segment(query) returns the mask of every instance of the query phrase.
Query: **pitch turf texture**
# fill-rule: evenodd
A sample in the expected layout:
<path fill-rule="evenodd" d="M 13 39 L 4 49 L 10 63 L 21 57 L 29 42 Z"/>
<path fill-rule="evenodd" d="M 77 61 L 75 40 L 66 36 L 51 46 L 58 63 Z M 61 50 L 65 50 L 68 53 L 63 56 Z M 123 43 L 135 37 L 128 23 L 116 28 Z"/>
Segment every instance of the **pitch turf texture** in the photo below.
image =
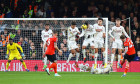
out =
<path fill-rule="evenodd" d="M 124 73 L 120 72 L 113 72 L 108 75 L 99 75 L 91 74 L 88 72 L 60 72 L 61 77 L 54 77 L 54 73 L 52 71 L 50 76 L 45 73 L 47 72 L 0 72 L 0 84 L 140 84 L 140 73 L 135 73 L 129 72 L 126 77 L 123 78 L 120 76 Z"/>

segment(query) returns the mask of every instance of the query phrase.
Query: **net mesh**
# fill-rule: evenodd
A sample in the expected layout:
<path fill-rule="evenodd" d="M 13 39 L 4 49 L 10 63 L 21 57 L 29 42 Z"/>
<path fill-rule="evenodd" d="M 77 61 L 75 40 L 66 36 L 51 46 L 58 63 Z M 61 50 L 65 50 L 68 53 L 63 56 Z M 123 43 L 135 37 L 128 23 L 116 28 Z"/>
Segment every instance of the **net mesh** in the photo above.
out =
<path fill-rule="evenodd" d="M 88 21 L 89 24 L 93 25 L 98 22 L 95 19 L 91 20 L 67 20 L 63 19 L 65 20 L 1 20 L 0 23 L 1 44 L 0 49 L 0 59 L 2 60 L 6 60 L 5 56 L 6 52 L 6 46 L 10 37 L 13 38 L 14 38 L 14 42 L 18 43 L 23 49 L 25 56 L 24 60 L 42 60 L 43 48 L 43 42 L 41 36 L 41 31 L 45 29 L 45 24 L 48 23 L 50 24 L 50 29 L 58 31 L 58 47 L 63 51 L 63 55 L 62 53 L 56 53 L 57 59 L 57 60 L 62 61 L 66 61 L 68 58 L 70 51 L 68 50 L 67 43 L 67 30 L 69 26 L 70 26 L 72 21 L 75 21 L 77 25 L 75 25 L 79 28 L 80 32 L 82 32 L 81 25 L 86 21 Z M 110 37 L 109 35 L 107 39 L 107 49 L 108 61 L 110 61 L 112 41 L 113 41 Z M 84 36 L 77 41 L 78 46 L 79 44 L 80 51 L 80 55 L 79 60 L 83 61 L 83 57 L 81 47 L 82 49 L 82 45 L 84 38 Z M 89 61 L 94 61 L 94 59 L 92 57 L 91 51 L 89 45 L 86 50 L 86 54 L 88 62 Z M 100 48 L 99 51 L 98 61 L 103 61 L 103 57 L 102 56 Z M 108 22 L 108 32 L 111 28 L 111 27 L 115 25 L 113 22 Z M 106 20 L 105 21 L 104 19 L 103 24 L 106 28 Z M 74 57 L 70 60 L 75 60 L 75 57 Z M 30 64 L 32 64 L 31 62 Z"/>

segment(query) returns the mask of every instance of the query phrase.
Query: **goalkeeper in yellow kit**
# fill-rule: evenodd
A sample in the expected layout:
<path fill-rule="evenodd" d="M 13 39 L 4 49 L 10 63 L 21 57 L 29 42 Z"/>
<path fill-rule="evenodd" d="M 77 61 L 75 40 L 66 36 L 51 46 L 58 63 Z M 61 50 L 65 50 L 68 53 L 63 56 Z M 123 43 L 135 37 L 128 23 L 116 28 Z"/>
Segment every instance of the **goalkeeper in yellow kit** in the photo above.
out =
<path fill-rule="evenodd" d="M 13 60 L 15 57 L 18 61 L 19 59 L 21 63 L 22 62 L 23 65 L 27 72 L 29 72 L 29 71 L 26 66 L 25 62 L 23 61 L 22 57 L 24 57 L 24 55 L 22 47 L 16 43 L 14 43 L 12 38 L 9 39 L 9 44 L 7 46 L 7 52 L 5 58 L 8 58 L 8 62 L 6 64 L 6 71 L 5 72 L 9 71 L 8 70 L 9 65 L 12 59 Z M 19 48 L 21 52 L 21 56 L 20 54 L 17 48 Z M 8 57 L 9 54 L 9 58 Z M 9 52 L 10 52 L 11 53 L 9 53 Z"/>

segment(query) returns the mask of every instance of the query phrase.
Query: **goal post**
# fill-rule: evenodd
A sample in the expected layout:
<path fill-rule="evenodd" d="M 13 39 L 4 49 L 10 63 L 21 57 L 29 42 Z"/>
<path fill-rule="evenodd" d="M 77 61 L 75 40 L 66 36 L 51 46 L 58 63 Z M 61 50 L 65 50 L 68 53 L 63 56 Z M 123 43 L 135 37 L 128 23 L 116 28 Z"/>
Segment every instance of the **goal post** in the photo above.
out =
<path fill-rule="evenodd" d="M 65 63 L 68 56 L 69 50 L 68 52 L 67 42 L 65 45 L 65 40 L 67 40 L 67 37 L 66 39 L 67 34 L 66 33 L 68 28 L 71 24 L 72 21 L 76 21 L 78 27 L 81 33 L 81 25 L 86 21 L 88 21 L 89 24 L 93 25 L 96 23 L 97 23 L 98 18 L 0 18 L 0 31 L 1 35 L 4 35 L 6 31 L 4 31 L 6 28 L 8 36 L 9 39 L 9 35 L 14 38 L 14 36 L 15 34 L 15 37 L 18 36 L 17 32 L 22 32 L 22 35 L 18 35 L 20 36 L 17 38 L 16 37 L 16 42 L 21 45 L 22 44 L 20 41 L 24 40 L 24 41 L 28 39 L 28 45 L 22 47 L 24 48 L 23 50 L 28 54 L 24 54 L 28 57 L 25 58 L 25 61 L 27 65 L 31 71 L 35 71 L 35 67 L 38 67 L 38 71 L 42 71 L 43 64 L 42 61 L 42 54 L 40 48 L 42 45 L 41 35 L 40 35 L 42 30 L 43 30 L 46 23 L 49 23 L 52 30 L 56 29 L 59 33 L 58 39 L 62 39 L 58 41 L 59 43 L 59 48 L 61 48 L 64 52 L 66 47 L 67 51 L 64 55 L 60 56 L 62 54 L 57 54 L 58 62 L 58 71 L 81 71 L 74 67 L 74 60 L 75 58 L 72 59 L 68 68 L 67 70 L 65 66 L 67 64 Z M 103 24 L 105 27 L 106 35 L 105 40 L 105 44 L 106 60 L 107 58 L 109 62 L 110 60 L 110 53 L 108 53 L 110 48 L 109 44 L 109 39 L 108 32 L 110 28 L 110 23 L 108 20 L 108 18 L 103 18 Z M 13 71 L 24 71 L 24 69 L 21 64 L 17 61 L 14 60 L 11 65 L 10 70 Z M 94 65 L 94 59 L 93 59 L 89 57 L 90 52 L 90 48 L 88 45 L 86 52 L 88 56 L 87 65 L 92 66 Z M 3 65 L 3 67 L 5 66 L 7 61 L 6 60 L 4 57 L 6 53 L 5 53 L 4 49 L 2 53 L 1 51 L 0 53 L 2 57 L 0 59 L 0 65 Z M 82 50 L 80 50 L 80 54 L 79 63 L 83 63 L 83 61 Z M 102 54 L 100 53 L 98 57 L 99 64 L 102 65 Z M 80 46 L 81 49 L 82 43 L 82 42 L 84 38 L 80 38 L 82 39 L 78 41 L 78 43 Z M 36 45 L 35 46 L 36 51 L 33 51 L 31 50 L 33 46 L 30 45 Z M 34 38 L 32 35 L 33 35 L 35 31 L 36 35 L 38 32 L 38 36 Z M 36 55 L 36 57 L 34 59 L 34 55 L 30 53 L 35 53 Z M 30 43 L 29 45 L 30 41 L 34 42 L 31 44 Z M 37 29 L 36 30 L 36 25 L 39 28 Z M 5 69 L 1 69 L 0 71 L 2 71 Z M 29 49 L 27 48 L 25 47 L 29 47 Z M 65 46 L 62 48 L 60 47 Z M 22 37 L 24 38 L 19 38 Z M 30 55 L 32 56 L 27 56 Z M 65 34 L 66 36 L 64 36 Z M 3 49 L 2 47 L 1 49 Z M 101 52 L 100 50 L 99 52 Z M 18 31 L 19 30 L 21 31 Z M 13 32 L 14 30 L 14 33 Z M 63 36 L 60 36 L 61 35 Z M 6 40 L 6 37 L 5 38 Z M 6 48 L 6 45 L 5 46 Z M 19 69 L 16 69 L 17 68 Z"/>

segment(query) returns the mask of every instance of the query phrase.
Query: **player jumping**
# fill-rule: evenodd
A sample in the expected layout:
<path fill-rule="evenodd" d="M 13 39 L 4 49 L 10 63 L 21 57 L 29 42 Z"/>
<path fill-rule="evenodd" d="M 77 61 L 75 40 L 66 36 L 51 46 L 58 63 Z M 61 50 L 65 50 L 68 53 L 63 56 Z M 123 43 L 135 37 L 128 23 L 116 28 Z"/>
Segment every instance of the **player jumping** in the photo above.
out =
<path fill-rule="evenodd" d="M 102 25 L 103 21 L 103 19 L 102 18 L 98 18 L 98 22 L 97 23 L 99 24 L 94 24 L 94 26 L 93 26 L 96 31 L 94 38 L 94 42 L 95 46 L 94 45 L 95 49 L 94 60 L 95 60 L 94 69 L 96 69 L 97 65 L 98 49 L 101 48 L 102 53 L 105 61 L 105 63 L 104 67 L 108 66 L 107 65 L 107 59 L 104 46 L 105 30 L 105 27 Z"/>
<path fill-rule="evenodd" d="M 47 46 L 47 49 L 43 56 L 45 56 L 46 55 L 49 61 L 53 63 L 47 68 L 44 70 L 46 71 L 48 75 L 50 75 L 49 71 L 52 67 L 54 69 L 55 75 L 56 76 L 60 76 L 57 72 L 57 61 L 55 53 L 55 49 L 56 50 L 61 53 L 62 53 L 62 51 L 58 49 L 57 44 L 57 35 L 58 35 L 57 31 L 53 31 L 53 36 L 51 37 L 47 40 L 45 45 Z"/>
<path fill-rule="evenodd" d="M 95 30 L 92 25 L 88 24 L 88 22 L 85 22 L 85 25 L 87 25 L 87 29 L 82 29 L 82 33 L 79 35 L 79 37 L 85 36 L 85 38 L 82 46 L 82 53 L 83 53 L 83 57 L 84 57 L 84 64 L 86 62 L 86 50 L 85 50 L 87 46 L 90 44 L 92 50 L 92 53 L 94 51 L 94 39 L 93 36 L 94 36 L 94 34 L 97 32 Z M 93 54 L 94 54 L 94 53 Z"/>
<path fill-rule="evenodd" d="M 126 76 L 126 74 L 129 68 L 129 64 L 134 58 L 136 53 L 132 40 L 129 38 L 127 38 L 123 35 L 121 35 L 120 38 L 123 42 L 124 46 L 124 53 L 123 54 L 124 58 L 122 62 L 121 63 L 120 65 L 119 63 L 120 68 L 122 68 L 122 66 L 125 62 L 126 60 L 126 65 L 124 73 L 122 76 L 122 77 Z"/>
<path fill-rule="evenodd" d="M 47 47 L 48 46 L 44 47 L 47 40 L 49 38 L 52 36 L 52 30 L 48 28 L 50 27 L 49 24 L 45 24 L 45 30 L 42 31 L 41 35 L 43 42 L 43 54 L 47 48 Z M 43 63 L 44 61 L 44 65 L 43 69 L 44 69 L 48 66 L 46 65 L 47 63 L 47 57 L 44 57 Z"/>
<path fill-rule="evenodd" d="M 8 68 L 11 61 L 15 58 L 18 60 L 20 60 L 20 61 L 23 65 L 27 72 L 29 72 L 29 70 L 27 69 L 25 62 L 23 60 L 22 57 L 24 57 L 24 53 L 23 53 L 23 50 L 21 46 L 16 43 L 14 43 L 12 38 L 9 38 L 9 44 L 7 45 L 7 54 L 6 54 L 5 58 L 8 58 L 8 62 L 6 63 L 6 71 L 5 72 L 7 72 L 8 71 Z M 19 48 L 21 52 L 21 55 L 20 54 L 17 48 Z M 8 55 L 9 55 L 9 58 L 8 58 Z M 9 54 L 9 52 L 11 53 Z M 22 56 L 22 57 L 21 56 Z"/>
<path fill-rule="evenodd" d="M 121 59 L 121 54 L 122 54 L 122 42 L 120 38 L 121 35 L 122 35 L 122 32 L 126 37 L 129 38 L 128 34 L 125 31 L 124 27 L 120 25 L 121 21 L 119 18 L 116 19 L 116 26 L 112 27 L 112 30 L 109 31 L 109 34 L 113 38 L 113 44 L 112 44 L 111 66 L 113 66 L 113 60 L 114 60 L 115 53 L 117 48 L 118 49 L 118 63 L 117 63 L 117 68 L 119 68 L 119 64 Z M 111 33 L 113 32 L 113 35 Z M 113 36 L 114 35 L 114 36 Z"/>
<path fill-rule="evenodd" d="M 79 57 L 80 53 L 79 55 L 79 49 L 76 42 L 76 38 L 75 38 L 78 32 L 79 35 L 80 33 L 80 32 L 78 28 L 77 29 L 76 24 L 77 23 L 73 22 L 71 23 L 71 27 L 68 28 L 68 42 L 67 40 L 68 44 L 68 47 L 71 53 L 70 52 L 67 62 L 67 66 L 71 58 L 75 56 L 76 54 L 76 64 L 78 61 Z"/>

